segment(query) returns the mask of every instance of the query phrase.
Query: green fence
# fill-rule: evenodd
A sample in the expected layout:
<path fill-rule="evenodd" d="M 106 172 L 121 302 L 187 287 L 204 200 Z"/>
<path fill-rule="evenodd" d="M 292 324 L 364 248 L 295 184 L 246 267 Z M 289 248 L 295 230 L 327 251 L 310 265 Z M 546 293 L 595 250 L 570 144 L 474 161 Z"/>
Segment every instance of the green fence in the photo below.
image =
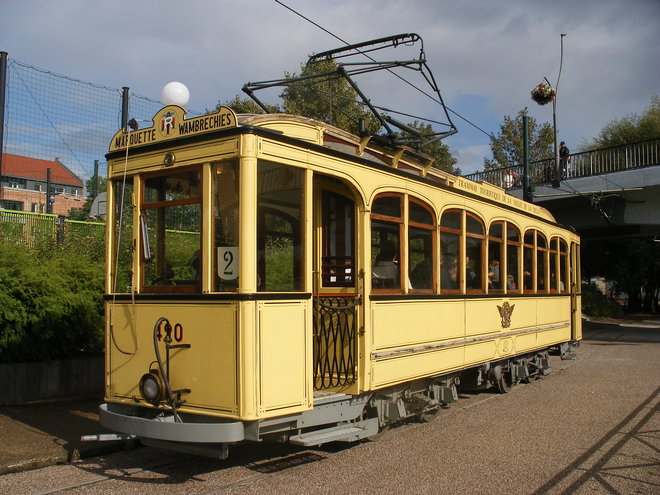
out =
<path fill-rule="evenodd" d="M 5 242 L 10 242 L 24 245 L 28 247 L 34 247 L 43 242 L 52 243 L 65 246 L 70 245 L 79 245 L 98 244 L 102 250 L 104 245 L 105 223 L 101 222 L 89 222 L 69 220 L 64 217 L 52 214 L 37 213 L 0 209 L 0 239 Z"/>

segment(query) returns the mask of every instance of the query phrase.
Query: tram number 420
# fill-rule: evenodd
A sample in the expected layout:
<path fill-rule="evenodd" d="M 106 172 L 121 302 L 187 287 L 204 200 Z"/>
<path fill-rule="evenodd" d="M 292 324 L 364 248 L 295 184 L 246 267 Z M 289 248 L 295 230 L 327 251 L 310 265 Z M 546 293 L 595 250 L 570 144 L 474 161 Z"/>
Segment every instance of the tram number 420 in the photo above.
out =
<path fill-rule="evenodd" d="M 239 247 L 222 246 L 217 248 L 217 271 L 220 278 L 224 280 L 235 280 L 238 276 Z"/>

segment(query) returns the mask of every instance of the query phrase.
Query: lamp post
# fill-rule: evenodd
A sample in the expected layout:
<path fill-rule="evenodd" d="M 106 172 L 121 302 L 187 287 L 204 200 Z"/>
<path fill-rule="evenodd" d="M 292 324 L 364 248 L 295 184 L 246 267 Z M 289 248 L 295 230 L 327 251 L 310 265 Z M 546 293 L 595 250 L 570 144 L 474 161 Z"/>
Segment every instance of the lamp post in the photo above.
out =
<path fill-rule="evenodd" d="M 553 121 L 554 143 L 554 177 L 551 185 L 556 188 L 559 187 L 559 179 L 561 175 L 559 164 L 559 151 L 557 139 L 557 126 L 556 107 L 556 103 L 558 96 L 558 92 L 563 62 L 563 39 L 566 34 L 562 33 L 560 36 L 560 64 L 558 76 L 555 88 L 555 96 L 552 101 L 553 109 Z M 550 84 L 547 78 L 544 78 L 549 86 Z"/>

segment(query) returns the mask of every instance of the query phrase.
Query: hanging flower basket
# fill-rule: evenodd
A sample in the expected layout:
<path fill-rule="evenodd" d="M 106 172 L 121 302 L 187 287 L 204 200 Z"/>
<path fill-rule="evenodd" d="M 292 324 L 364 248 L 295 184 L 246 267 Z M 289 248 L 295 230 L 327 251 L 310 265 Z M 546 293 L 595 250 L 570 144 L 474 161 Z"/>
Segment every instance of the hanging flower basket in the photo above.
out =
<path fill-rule="evenodd" d="M 531 97 L 536 103 L 540 105 L 544 105 L 551 102 L 556 95 L 556 91 L 553 87 L 548 84 L 541 83 L 534 88 L 531 92 Z"/>

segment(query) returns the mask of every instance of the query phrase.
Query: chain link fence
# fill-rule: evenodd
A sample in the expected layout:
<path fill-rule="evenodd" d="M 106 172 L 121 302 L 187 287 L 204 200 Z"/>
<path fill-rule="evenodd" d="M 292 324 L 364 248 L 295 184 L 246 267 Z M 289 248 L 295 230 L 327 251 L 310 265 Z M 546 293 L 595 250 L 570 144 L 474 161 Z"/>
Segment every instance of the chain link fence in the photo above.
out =
<path fill-rule="evenodd" d="M 111 137 L 121 127 L 123 90 L 80 80 L 35 67 L 13 59 L 8 59 L 6 79 L 3 152 L 23 157 L 52 161 L 57 159 L 85 182 L 93 176 L 95 159 L 101 164 L 100 175 L 104 176 L 105 157 Z M 129 92 L 129 115 L 147 119 L 155 114 L 162 105 L 159 101 Z"/>

